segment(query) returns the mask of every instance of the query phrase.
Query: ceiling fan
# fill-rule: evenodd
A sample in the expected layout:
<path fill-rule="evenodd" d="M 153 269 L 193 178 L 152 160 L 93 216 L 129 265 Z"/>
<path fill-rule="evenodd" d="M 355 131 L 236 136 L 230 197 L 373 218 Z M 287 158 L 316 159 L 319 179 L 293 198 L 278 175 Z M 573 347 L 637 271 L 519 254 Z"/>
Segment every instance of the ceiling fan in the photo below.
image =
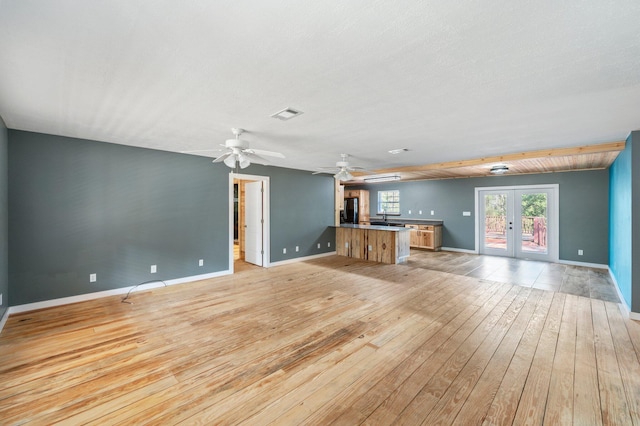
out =
<path fill-rule="evenodd" d="M 334 178 L 341 181 L 345 181 L 353 179 L 353 175 L 349 172 L 356 171 L 362 171 L 366 170 L 362 167 L 356 166 L 351 166 L 347 160 L 349 156 L 348 154 L 341 154 L 342 160 L 337 162 L 335 167 L 321 167 L 317 169 L 320 170 L 312 174 L 326 173 L 334 171 L 338 173 L 334 174 Z"/>
<path fill-rule="evenodd" d="M 227 151 L 213 160 L 213 163 L 224 162 L 224 164 L 231 168 L 235 168 L 237 163 L 242 170 L 249 166 L 252 162 L 256 163 L 269 165 L 271 163 L 261 156 L 266 156 L 280 158 L 286 158 L 282 153 L 249 148 L 249 141 L 240 139 L 240 135 L 246 131 L 240 128 L 231 128 L 232 132 L 235 136 L 235 139 L 227 139 L 224 145 L 221 144 Z M 223 151 L 219 149 L 215 150 L 185 151 L 183 152 L 188 153 L 211 151 Z"/>

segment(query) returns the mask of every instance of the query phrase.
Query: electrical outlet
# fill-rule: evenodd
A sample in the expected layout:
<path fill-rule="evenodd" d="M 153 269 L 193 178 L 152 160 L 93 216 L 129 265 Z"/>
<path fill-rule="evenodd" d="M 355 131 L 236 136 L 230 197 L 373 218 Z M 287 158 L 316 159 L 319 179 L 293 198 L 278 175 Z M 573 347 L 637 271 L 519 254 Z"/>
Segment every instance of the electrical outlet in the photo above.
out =
<path fill-rule="evenodd" d="M 422 215 L 422 210 L 419 210 L 419 215 Z"/>
<path fill-rule="evenodd" d="M 203 266 L 204 265 L 204 261 L 203 259 L 199 259 L 199 263 L 198 261 L 199 266 Z"/>
<path fill-rule="evenodd" d="M 410 210 L 408 210 L 408 214 L 411 214 L 412 211 Z"/>
<path fill-rule="evenodd" d="M 372 245 L 368 245 L 368 251 L 372 251 Z"/>
<path fill-rule="evenodd" d="M 431 210 L 430 214 L 433 216 L 435 214 L 434 210 Z"/>
<path fill-rule="evenodd" d="M 286 254 L 287 250 L 286 252 L 286 248 L 283 248 L 283 254 Z"/>
<path fill-rule="evenodd" d="M 90 277 L 89 279 L 91 283 L 96 282 L 97 280 L 97 274 L 93 273 L 91 275 L 90 273 Z"/>
<path fill-rule="evenodd" d="M 578 250 L 578 255 L 581 256 L 583 255 L 583 250 L 581 249 Z"/>
<path fill-rule="evenodd" d="M 296 252 L 299 252 L 299 246 L 296 246 L 295 249 Z"/>
<path fill-rule="evenodd" d="M 150 269 L 150 273 L 156 273 L 157 271 L 157 265 L 151 265 Z"/>
<path fill-rule="evenodd" d="M 2 306 L 3 296 L 2 292 L 1 294 L 0 292 L 0 306 Z"/>
<path fill-rule="evenodd" d="M 327 245 L 328 248 L 332 247 L 331 246 L 331 242 L 328 242 Z"/>
<path fill-rule="evenodd" d="M 471 216 L 471 212 L 469 211 L 463 211 L 463 216 Z"/>
<path fill-rule="evenodd" d="M 321 244 L 319 243 L 317 243 L 317 248 L 320 249 L 321 248 Z"/>

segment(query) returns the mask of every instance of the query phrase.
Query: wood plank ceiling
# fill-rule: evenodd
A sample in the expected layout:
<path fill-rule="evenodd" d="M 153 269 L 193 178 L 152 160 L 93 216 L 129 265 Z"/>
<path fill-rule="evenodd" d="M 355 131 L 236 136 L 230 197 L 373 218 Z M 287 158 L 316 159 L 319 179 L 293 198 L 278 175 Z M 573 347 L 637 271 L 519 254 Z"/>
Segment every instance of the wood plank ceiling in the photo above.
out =
<path fill-rule="evenodd" d="M 508 169 L 506 174 L 515 175 L 602 169 L 608 168 L 625 147 L 625 141 L 607 143 L 571 148 L 552 149 L 534 151 L 468 160 L 375 170 L 373 174 L 366 172 L 353 173 L 355 179 L 343 183 L 347 185 L 353 185 L 365 183 L 373 183 L 377 181 L 396 180 L 406 181 L 482 177 L 492 175 L 490 169 L 496 165 L 505 165 Z"/>

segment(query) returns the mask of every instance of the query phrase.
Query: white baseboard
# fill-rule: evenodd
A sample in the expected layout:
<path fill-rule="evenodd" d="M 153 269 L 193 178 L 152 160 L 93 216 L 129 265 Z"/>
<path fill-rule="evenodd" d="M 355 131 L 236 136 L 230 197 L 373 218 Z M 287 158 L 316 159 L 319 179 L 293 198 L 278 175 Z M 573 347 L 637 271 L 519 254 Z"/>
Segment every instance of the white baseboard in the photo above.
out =
<path fill-rule="evenodd" d="M 0 320 L 0 334 L 9 316 L 10 312 L 9 313 L 9 308 L 7 308 L 4 313 L 4 314 Z"/>
<path fill-rule="evenodd" d="M 593 268 L 602 269 L 608 269 L 608 265 L 604 264 L 600 264 L 585 262 L 572 261 L 568 260 L 563 260 L 561 259 L 557 261 L 557 263 L 575 266 L 589 267 Z"/>
<path fill-rule="evenodd" d="M 8 307 L 7 312 L 11 314 L 31 311 L 46 308 L 58 306 L 117 295 L 125 294 L 137 286 L 129 286 L 125 287 L 109 290 L 50 300 Z M 231 274 L 230 270 L 223 271 L 186 277 L 169 280 L 163 280 L 151 281 L 141 285 L 138 284 L 136 290 L 159 288 L 164 286 L 163 281 L 167 285 L 173 285 L 191 282 L 218 277 Z"/>
<path fill-rule="evenodd" d="M 640 313 L 633 312 L 630 307 L 627 303 L 620 290 L 616 279 L 613 273 L 609 267 L 607 267 L 609 275 L 613 282 L 620 302 L 621 300 L 620 305 L 628 318 L 633 320 L 640 321 Z"/>
<path fill-rule="evenodd" d="M 320 254 L 302 257 L 299 257 L 271 263 L 267 266 L 270 267 L 279 266 L 289 264 L 300 262 L 333 255 L 337 255 L 335 251 L 331 252 L 323 253 Z"/>
<path fill-rule="evenodd" d="M 448 247 L 441 247 L 441 250 L 444 251 L 448 251 L 464 253 L 471 254 L 478 254 L 478 252 L 474 250 L 464 249 Z"/>

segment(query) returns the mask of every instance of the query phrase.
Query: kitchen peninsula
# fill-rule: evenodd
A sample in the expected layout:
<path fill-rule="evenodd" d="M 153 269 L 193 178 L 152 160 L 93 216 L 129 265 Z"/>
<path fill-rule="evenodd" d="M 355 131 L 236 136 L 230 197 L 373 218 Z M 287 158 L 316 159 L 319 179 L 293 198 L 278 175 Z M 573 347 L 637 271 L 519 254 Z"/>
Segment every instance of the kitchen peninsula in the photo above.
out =
<path fill-rule="evenodd" d="M 410 254 L 410 228 L 398 226 L 383 226 L 348 224 L 342 224 L 336 227 L 336 253 L 339 255 L 377 262 L 392 264 L 404 263 L 408 258 Z"/>

